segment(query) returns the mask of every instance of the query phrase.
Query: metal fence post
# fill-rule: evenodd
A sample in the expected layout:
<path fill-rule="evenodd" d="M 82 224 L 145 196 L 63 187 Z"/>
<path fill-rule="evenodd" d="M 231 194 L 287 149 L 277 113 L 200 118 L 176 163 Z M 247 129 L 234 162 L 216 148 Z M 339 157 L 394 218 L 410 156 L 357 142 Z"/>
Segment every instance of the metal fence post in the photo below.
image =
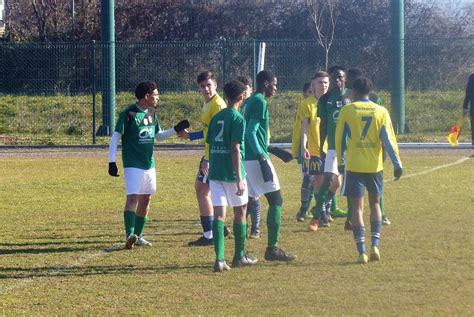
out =
<path fill-rule="evenodd" d="M 96 42 L 94 39 L 92 42 L 92 69 L 91 73 L 92 77 L 91 79 L 92 83 L 92 139 L 94 146 L 96 143 Z"/>

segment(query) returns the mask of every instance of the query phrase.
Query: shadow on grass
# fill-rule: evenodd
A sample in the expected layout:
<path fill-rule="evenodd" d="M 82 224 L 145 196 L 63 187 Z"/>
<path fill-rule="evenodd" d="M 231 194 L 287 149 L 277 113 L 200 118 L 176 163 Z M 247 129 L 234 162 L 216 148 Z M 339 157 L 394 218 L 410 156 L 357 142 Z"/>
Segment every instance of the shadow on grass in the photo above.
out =
<path fill-rule="evenodd" d="M 114 265 L 110 266 L 89 266 L 85 267 L 59 266 L 29 268 L 7 267 L 2 268 L 0 275 L 0 280 L 17 279 L 25 279 L 43 277 L 54 277 L 77 276 L 109 275 L 132 274 L 142 274 L 146 275 L 151 274 L 166 274 L 172 272 L 176 272 L 180 271 L 185 272 L 189 272 L 194 274 L 196 270 L 209 272 L 212 265 L 192 265 L 186 266 L 170 265 L 162 267 L 157 267 L 153 266 L 147 267 L 141 267 L 118 265 Z"/>
<path fill-rule="evenodd" d="M 14 249 L 0 249 L 0 255 L 17 254 L 36 254 L 53 253 L 74 252 L 90 250 L 90 248 L 77 248 L 65 247 L 61 247 L 59 248 L 36 248 Z"/>

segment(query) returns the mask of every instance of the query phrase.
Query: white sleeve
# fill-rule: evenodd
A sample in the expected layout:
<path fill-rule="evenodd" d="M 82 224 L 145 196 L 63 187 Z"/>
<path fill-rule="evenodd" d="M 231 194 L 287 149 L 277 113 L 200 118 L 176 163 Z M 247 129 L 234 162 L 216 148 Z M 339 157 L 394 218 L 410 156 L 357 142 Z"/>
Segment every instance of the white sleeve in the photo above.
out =
<path fill-rule="evenodd" d="M 155 135 L 155 139 L 159 141 L 161 141 L 169 138 L 173 136 L 176 132 L 174 129 L 175 128 L 171 128 L 166 130 L 161 130 L 156 133 Z"/>
<path fill-rule="evenodd" d="M 118 146 L 118 144 L 121 138 L 121 134 L 117 132 L 114 132 L 111 137 L 111 138 L 109 146 L 109 162 L 116 162 L 116 153 Z"/>

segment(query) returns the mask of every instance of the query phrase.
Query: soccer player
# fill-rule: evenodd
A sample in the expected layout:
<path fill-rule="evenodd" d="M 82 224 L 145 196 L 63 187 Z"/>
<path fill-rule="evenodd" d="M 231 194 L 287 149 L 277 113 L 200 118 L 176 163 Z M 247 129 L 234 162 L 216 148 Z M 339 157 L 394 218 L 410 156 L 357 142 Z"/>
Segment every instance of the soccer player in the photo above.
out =
<path fill-rule="evenodd" d="M 127 107 L 120 113 L 109 147 L 109 166 L 108 171 L 109 175 L 119 177 L 116 161 L 116 153 L 119 141 L 122 141 L 122 158 L 125 178 L 126 196 L 124 215 L 124 220 L 126 236 L 126 249 L 132 249 L 134 245 L 139 246 L 151 246 L 152 244 L 143 238 L 144 229 L 149 211 L 151 197 L 156 191 L 156 173 L 153 153 L 154 139 L 164 140 L 185 129 L 190 125 L 185 119 L 169 130 L 161 130 L 158 117 L 155 111 L 159 98 L 156 82 L 145 81 L 139 84 L 134 91 L 138 102 Z"/>
<path fill-rule="evenodd" d="M 317 112 L 320 119 L 320 153 L 324 153 L 323 148 L 325 142 L 327 141 L 328 149 L 324 161 L 324 178 L 317 196 L 317 205 L 312 209 L 313 217 L 308 225 L 309 231 L 315 231 L 320 227 L 328 227 L 331 219 L 329 213 L 332 206 L 337 209 L 335 202 L 331 204 L 340 185 L 337 161 L 335 147 L 335 130 L 338 117 L 343 106 L 351 102 L 349 91 L 345 86 L 346 80 L 346 68 L 339 66 L 334 66 L 329 69 L 330 83 L 329 91 L 319 99 Z M 342 210 L 337 213 L 342 215 Z"/>
<path fill-rule="evenodd" d="M 251 239 L 257 239 L 261 236 L 260 232 L 261 214 L 261 206 L 259 197 L 248 197 L 247 215 L 250 215 L 251 221 L 251 227 L 249 237 Z M 243 94 L 244 100 L 242 110 L 245 106 L 245 100 L 252 95 L 253 90 L 251 81 L 249 77 L 245 76 L 240 76 L 236 79 L 244 84 L 246 88 Z"/>
<path fill-rule="evenodd" d="M 245 248 L 247 231 L 246 218 L 246 206 L 248 199 L 245 170 L 243 161 L 244 149 L 245 120 L 238 110 L 244 99 L 245 86 L 237 80 L 232 80 L 224 86 L 224 93 L 228 103 L 227 108 L 222 110 L 213 117 L 210 123 L 206 141 L 210 146 L 209 176 L 212 201 L 214 210 L 213 233 L 213 239 L 216 256 L 214 267 L 214 272 L 222 272 L 230 269 L 225 260 L 225 243 L 224 230 L 227 206 L 233 207 L 234 215 L 233 225 L 235 246 L 232 267 L 247 266 L 257 264 L 257 259 L 250 255 L 245 254 Z"/>
<path fill-rule="evenodd" d="M 359 67 L 350 68 L 347 72 L 347 77 L 346 86 L 350 89 L 352 89 L 353 82 L 357 79 L 364 76 L 363 72 Z M 383 191 L 380 198 L 380 205 L 382 216 L 382 225 L 390 225 L 391 223 L 388 217 L 385 213 L 384 202 L 384 196 Z M 352 231 L 352 221 L 351 223 L 352 215 L 351 208 L 348 208 L 347 218 L 343 229 Z M 382 105 L 381 99 L 379 95 L 372 91 L 371 91 L 369 95 L 369 99 L 373 102 L 379 105 Z M 347 205 L 350 205 L 349 201 Z M 385 155 L 384 158 L 385 160 Z"/>
<path fill-rule="evenodd" d="M 463 117 L 467 117 L 469 113 L 470 118 L 472 146 L 473 145 L 474 147 L 474 73 L 469 76 L 466 88 L 465 96 L 463 104 Z M 470 105 L 470 111 L 469 108 L 469 103 Z"/>
<path fill-rule="evenodd" d="M 343 193 L 349 197 L 353 211 L 352 223 L 353 227 L 353 233 L 359 254 L 357 262 L 364 264 L 369 260 L 365 246 L 365 228 L 363 218 L 363 210 L 364 192 L 366 187 L 369 194 L 371 233 L 371 245 L 370 261 L 380 261 L 380 253 L 379 248 L 382 219 L 379 200 L 383 189 L 383 150 L 387 151 L 394 167 L 394 176 L 396 181 L 402 176 L 402 164 L 400 158 L 396 139 L 389 113 L 385 108 L 370 101 L 369 94 L 372 89 L 372 82 L 364 76 L 355 80 L 353 84 L 352 95 L 354 103 L 346 106 L 341 110 L 336 130 L 336 149 L 338 162 L 344 162 L 339 164 L 338 168 L 341 173 L 345 173 L 343 189 Z"/>
<path fill-rule="evenodd" d="M 280 190 L 280 185 L 274 168 L 269 158 L 268 147 L 269 112 L 268 111 L 266 98 L 274 96 L 277 90 L 277 79 L 274 74 L 269 71 L 263 70 L 257 74 L 256 80 L 257 88 L 255 93 L 247 100 L 242 112 L 246 122 L 245 143 L 245 168 L 247 173 L 247 177 L 249 196 L 254 197 L 258 197 L 263 194 L 267 199 L 269 207 L 267 217 L 268 240 L 267 247 L 264 257 L 267 261 L 291 261 L 295 259 L 295 256 L 287 253 L 278 247 L 280 233 L 282 204 L 283 200 Z"/>
<path fill-rule="evenodd" d="M 209 246 L 213 245 L 213 233 L 212 229 L 213 217 L 213 211 L 210 191 L 208 178 L 209 166 L 209 144 L 205 143 L 205 151 L 204 156 L 200 160 L 198 173 L 195 182 L 195 188 L 200 214 L 200 220 L 203 231 L 203 235 L 197 239 L 188 243 L 189 246 Z M 197 77 L 197 83 L 200 91 L 205 101 L 205 104 L 202 110 L 201 118 L 203 126 L 203 130 L 189 133 L 183 132 L 180 136 L 191 141 L 204 138 L 206 140 L 209 124 L 214 115 L 226 107 L 224 100 L 217 94 L 217 84 L 215 75 L 210 71 L 203 71 Z M 225 227 L 227 237 L 229 231 Z"/>
<path fill-rule="evenodd" d="M 317 116 L 317 100 L 326 93 L 329 85 L 329 76 L 326 72 L 318 71 L 313 77 L 308 85 L 305 84 L 306 92 L 311 92 L 298 106 L 293 133 L 292 144 L 292 148 L 293 156 L 298 158 L 302 168 L 303 180 L 301 187 L 301 206 L 296 216 L 297 221 L 303 222 L 315 191 L 317 192 L 322 182 L 322 172 L 321 174 L 322 163 L 320 151 L 319 123 L 320 119 Z"/>

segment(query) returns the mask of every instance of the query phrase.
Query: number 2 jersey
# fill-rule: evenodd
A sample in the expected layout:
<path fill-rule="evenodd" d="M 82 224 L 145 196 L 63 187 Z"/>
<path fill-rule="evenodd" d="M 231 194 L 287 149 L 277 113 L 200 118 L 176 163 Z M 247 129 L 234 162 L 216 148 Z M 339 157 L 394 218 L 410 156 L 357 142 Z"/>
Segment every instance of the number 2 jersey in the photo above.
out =
<path fill-rule="evenodd" d="M 154 108 L 150 108 L 146 110 L 142 110 L 135 103 L 125 108 L 120 114 L 116 124 L 115 131 L 122 135 L 122 158 L 124 168 L 133 167 L 146 170 L 155 167 L 153 152 L 154 141 L 156 132 L 160 131 L 160 124 Z"/>
<path fill-rule="evenodd" d="M 383 155 L 384 147 L 392 162 L 395 168 L 401 168 L 402 164 L 400 158 L 396 138 L 388 111 L 383 107 L 378 105 L 367 99 L 368 100 L 358 101 L 343 107 L 340 112 L 336 129 L 336 149 L 338 162 L 343 162 L 343 156 L 345 151 L 345 162 L 347 171 L 362 173 L 375 173 L 383 170 Z"/>
<path fill-rule="evenodd" d="M 236 142 L 240 144 L 240 159 L 241 179 L 245 179 L 246 176 L 244 164 L 244 158 L 245 148 L 244 144 L 245 124 L 245 120 L 238 110 L 231 108 L 225 108 L 216 114 L 212 119 L 209 126 L 206 143 L 210 145 L 210 162 L 209 179 L 228 182 L 236 182 L 236 172 L 233 165 L 231 153 L 231 145 Z"/>

